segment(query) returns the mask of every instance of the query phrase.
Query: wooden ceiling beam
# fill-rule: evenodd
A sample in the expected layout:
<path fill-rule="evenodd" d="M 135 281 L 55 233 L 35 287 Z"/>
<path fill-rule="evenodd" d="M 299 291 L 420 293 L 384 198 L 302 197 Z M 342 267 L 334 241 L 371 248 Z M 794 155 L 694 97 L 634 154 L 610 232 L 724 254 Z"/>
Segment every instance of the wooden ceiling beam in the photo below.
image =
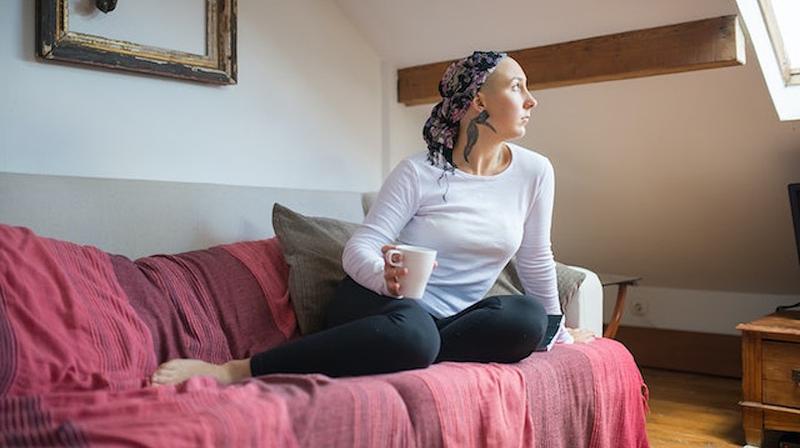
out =
<path fill-rule="evenodd" d="M 507 52 L 518 61 L 528 76 L 528 88 L 533 91 L 556 87 L 674 73 L 713 68 L 741 65 L 745 64 L 745 45 L 743 32 L 736 15 L 732 15 L 648 29 L 639 30 Z M 446 68 L 453 60 L 405 68 L 398 70 L 398 101 L 407 105 L 431 103 L 439 101 L 438 84 Z"/>

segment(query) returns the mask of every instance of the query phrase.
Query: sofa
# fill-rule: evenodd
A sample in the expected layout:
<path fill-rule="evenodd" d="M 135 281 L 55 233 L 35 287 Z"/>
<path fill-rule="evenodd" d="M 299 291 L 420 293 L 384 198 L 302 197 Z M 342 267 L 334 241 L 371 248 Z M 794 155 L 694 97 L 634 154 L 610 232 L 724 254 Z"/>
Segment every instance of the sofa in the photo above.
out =
<path fill-rule="evenodd" d="M 300 336 L 297 316 L 290 292 L 290 266 L 279 236 L 225 243 L 179 253 L 133 257 L 112 253 L 98 247 L 39 234 L 30 221 L 0 224 L 0 446 L 136 445 L 141 446 L 365 446 L 468 447 L 473 446 L 646 447 L 647 388 L 631 355 L 618 341 L 600 338 L 588 344 L 556 345 L 550 352 L 537 352 L 516 364 L 442 363 L 418 370 L 350 378 L 331 378 L 318 374 L 268 375 L 225 386 L 209 377 L 196 377 L 176 386 L 151 386 L 148 377 L 161 362 L 178 357 L 198 358 L 217 363 L 246 357 Z M 14 215 L 0 212 L 0 222 Z"/>

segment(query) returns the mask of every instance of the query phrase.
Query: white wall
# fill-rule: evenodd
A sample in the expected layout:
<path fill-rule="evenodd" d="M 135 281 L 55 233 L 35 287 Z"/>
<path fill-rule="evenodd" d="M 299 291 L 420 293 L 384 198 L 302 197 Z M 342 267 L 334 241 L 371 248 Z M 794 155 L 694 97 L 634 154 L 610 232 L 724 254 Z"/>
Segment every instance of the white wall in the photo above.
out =
<path fill-rule="evenodd" d="M 747 322 L 773 312 L 779 305 L 789 305 L 799 302 L 800 298 L 796 295 L 742 293 L 730 291 L 696 290 L 677 288 L 666 288 L 640 285 L 628 288 L 626 299 L 626 310 L 622 320 L 623 325 L 658 328 L 708 333 L 737 335 L 741 333 L 735 328 L 737 324 Z M 604 288 L 604 322 L 608 322 L 613 314 L 617 291 L 617 286 Z M 644 312 L 640 315 L 633 311 L 633 304 L 641 304 Z"/>
<path fill-rule="evenodd" d="M 326 190 L 361 191 L 377 189 L 381 181 L 382 145 L 381 114 L 381 70 L 379 57 L 336 6 L 328 1 L 304 0 L 282 1 L 239 0 L 238 34 L 239 85 L 222 87 L 80 66 L 45 63 L 35 59 L 34 0 L 2 0 L 0 16 L 0 172 L 197 182 Z M 146 30 L 156 38 L 161 29 L 180 26 L 181 15 L 171 14 L 166 22 Z M 102 14 L 86 20 L 103 20 Z"/>
<path fill-rule="evenodd" d="M 773 311 L 776 305 L 800 302 L 800 266 L 795 248 L 786 184 L 800 181 L 800 122 L 779 122 L 749 44 L 747 66 L 735 67 L 559 88 L 533 92 L 540 102 L 521 144 L 548 156 L 555 166 L 557 183 L 553 237 L 556 259 L 600 272 L 641 275 L 644 279 L 640 287 L 630 289 L 629 305 L 637 300 L 648 303 L 649 315 L 642 318 L 626 313 L 624 324 L 717 333 L 736 333 L 735 324 Z M 390 108 L 390 167 L 405 156 L 425 149 L 420 130 L 433 105 L 406 107 L 395 102 Z M 606 289 L 606 319 L 610 318 L 616 287 Z"/>

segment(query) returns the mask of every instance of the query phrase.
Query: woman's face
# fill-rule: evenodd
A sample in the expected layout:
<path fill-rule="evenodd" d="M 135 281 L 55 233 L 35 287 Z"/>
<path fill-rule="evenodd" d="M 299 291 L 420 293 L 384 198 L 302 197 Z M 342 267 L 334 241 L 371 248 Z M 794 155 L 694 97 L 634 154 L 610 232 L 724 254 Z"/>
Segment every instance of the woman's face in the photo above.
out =
<path fill-rule="evenodd" d="M 532 110 L 537 104 L 536 100 L 527 89 L 527 79 L 521 66 L 512 57 L 505 57 L 498 64 L 481 89 L 478 95 L 489 114 L 488 122 L 496 129 L 498 137 L 507 140 L 519 138 L 525 135 L 527 125 L 530 120 Z"/>

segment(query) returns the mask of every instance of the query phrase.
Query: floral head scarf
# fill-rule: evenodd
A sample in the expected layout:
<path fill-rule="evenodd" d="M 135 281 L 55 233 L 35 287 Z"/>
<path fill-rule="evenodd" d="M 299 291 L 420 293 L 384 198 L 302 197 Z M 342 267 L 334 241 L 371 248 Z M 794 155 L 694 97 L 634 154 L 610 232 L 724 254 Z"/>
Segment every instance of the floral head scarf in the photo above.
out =
<path fill-rule="evenodd" d="M 496 67 L 500 60 L 505 57 L 507 53 L 490 51 L 475 51 L 472 55 L 455 62 L 448 67 L 441 80 L 438 87 L 442 100 L 434 106 L 430 116 L 423 127 L 423 137 L 427 144 L 428 150 L 428 160 L 432 165 L 453 171 L 452 152 L 459 128 L 459 123 L 469 107 L 471 101 Z"/>

